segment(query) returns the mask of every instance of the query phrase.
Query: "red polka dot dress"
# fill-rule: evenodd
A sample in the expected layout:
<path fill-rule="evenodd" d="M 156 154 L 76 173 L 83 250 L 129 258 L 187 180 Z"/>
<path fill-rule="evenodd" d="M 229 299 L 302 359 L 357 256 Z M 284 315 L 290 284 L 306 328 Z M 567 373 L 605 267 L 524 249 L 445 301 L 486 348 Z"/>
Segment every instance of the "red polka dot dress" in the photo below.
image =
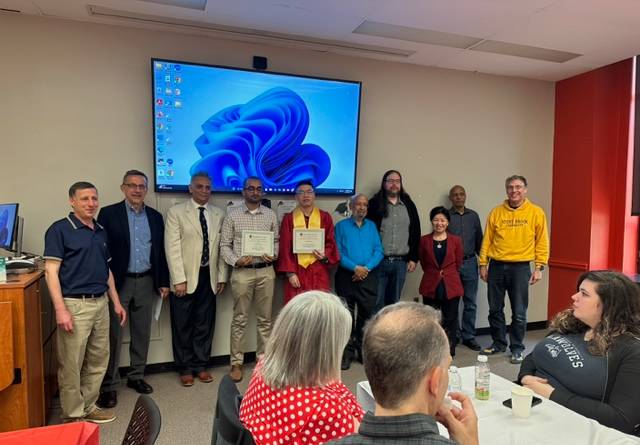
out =
<path fill-rule="evenodd" d="M 275 390 L 266 385 L 260 372 L 261 366 L 258 364 L 242 401 L 240 409 L 240 419 L 252 434 L 256 445 L 287 445 L 320 444 L 349 435 L 355 431 L 354 418 L 361 422 L 364 412 L 355 397 L 345 385 L 340 382 L 333 382 L 323 387 L 304 388 L 300 387 L 291 387 Z"/>

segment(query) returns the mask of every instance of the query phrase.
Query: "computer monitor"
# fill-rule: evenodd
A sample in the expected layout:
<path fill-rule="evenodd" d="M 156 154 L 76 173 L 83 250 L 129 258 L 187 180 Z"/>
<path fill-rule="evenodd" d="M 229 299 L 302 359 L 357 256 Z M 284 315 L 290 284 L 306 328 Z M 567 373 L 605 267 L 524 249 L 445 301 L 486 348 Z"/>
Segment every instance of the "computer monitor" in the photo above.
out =
<path fill-rule="evenodd" d="M 8 204 L 0 204 L 0 248 L 7 250 L 14 250 L 14 245 L 16 241 L 18 230 L 18 211 L 19 203 L 10 203 Z"/>

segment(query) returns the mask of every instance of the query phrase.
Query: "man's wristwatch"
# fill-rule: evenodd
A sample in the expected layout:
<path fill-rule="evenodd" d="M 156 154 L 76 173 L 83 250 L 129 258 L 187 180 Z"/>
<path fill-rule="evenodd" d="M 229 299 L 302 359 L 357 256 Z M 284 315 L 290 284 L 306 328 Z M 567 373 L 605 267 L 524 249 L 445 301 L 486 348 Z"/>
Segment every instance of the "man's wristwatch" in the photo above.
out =
<path fill-rule="evenodd" d="M 536 267 L 536 270 L 541 271 L 543 271 L 545 269 L 544 265 L 540 265 L 542 266 Z"/>

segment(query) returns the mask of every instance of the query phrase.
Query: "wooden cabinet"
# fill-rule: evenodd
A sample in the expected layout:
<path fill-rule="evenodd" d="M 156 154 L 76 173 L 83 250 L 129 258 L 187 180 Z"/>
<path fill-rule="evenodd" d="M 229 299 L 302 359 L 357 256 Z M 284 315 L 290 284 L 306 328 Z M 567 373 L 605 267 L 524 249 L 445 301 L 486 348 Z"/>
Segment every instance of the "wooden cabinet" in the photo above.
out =
<path fill-rule="evenodd" d="M 9 282 L 0 284 L 0 303 L 6 309 L 10 304 L 11 324 L 9 329 L 4 328 L 0 337 L 0 350 L 6 351 L 12 348 L 12 359 L 7 357 L 0 361 L 0 366 L 4 366 L 5 376 L 8 370 L 13 377 L 8 385 L 0 390 L 0 432 L 10 431 L 23 428 L 43 426 L 45 422 L 43 350 L 41 298 L 41 288 L 45 286 L 42 271 L 21 275 L 8 275 Z M 9 355 L 4 352 L 1 356 Z"/>

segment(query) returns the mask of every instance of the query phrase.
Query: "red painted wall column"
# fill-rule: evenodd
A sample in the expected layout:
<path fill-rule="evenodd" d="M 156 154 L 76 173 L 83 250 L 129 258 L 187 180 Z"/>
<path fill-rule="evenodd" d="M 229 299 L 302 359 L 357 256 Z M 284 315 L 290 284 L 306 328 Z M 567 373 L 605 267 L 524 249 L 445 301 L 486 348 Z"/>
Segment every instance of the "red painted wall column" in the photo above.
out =
<path fill-rule="evenodd" d="M 611 268 L 634 274 L 637 251 L 638 217 L 630 217 L 633 143 L 632 109 L 633 101 L 633 60 L 629 59 L 556 83 L 556 96 L 551 229 L 551 251 L 549 281 L 548 317 L 567 307 L 574 292 L 577 277 L 586 270 Z"/>

